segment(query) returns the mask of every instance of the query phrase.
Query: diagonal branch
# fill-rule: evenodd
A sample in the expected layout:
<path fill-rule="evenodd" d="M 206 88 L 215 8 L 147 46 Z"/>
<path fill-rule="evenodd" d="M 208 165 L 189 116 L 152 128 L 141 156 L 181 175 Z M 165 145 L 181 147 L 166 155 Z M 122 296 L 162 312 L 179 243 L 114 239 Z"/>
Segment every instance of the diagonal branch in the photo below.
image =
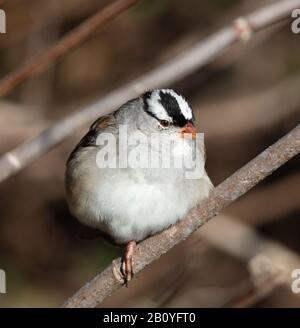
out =
<path fill-rule="evenodd" d="M 14 88 L 27 79 L 35 75 L 37 75 L 49 68 L 51 64 L 71 50 L 83 43 L 97 28 L 105 26 L 120 14 L 138 2 L 140 0 L 116 0 L 99 11 L 80 25 L 65 36 L 52 46 L 44 51 L 40 54 L 34 57 L 23 66 L 2 79 L 0 82 L 0 96 L 4 96 L 10 93 Z"/>
<path fill-rule="evenodd" d="M 138 273 L 148 265 L 182 241 L 228 206 L 238 198 L 244 194 L 282 165 L 300 152 L 300 123 L 298 126 L 235 173 L 215 188 L 209 197 L 201 202 L 200 206 L 191 210 L 183 220 L 170 228 L 146 240 L 140 244 L 134 256 L 135 268 L 135 272 Z M 115 291 L 121 287 L 121 283 L 114 278 L 113 271 L 113 265 L 110 266 L 85 285 L 74 295 L 65 302 L 64 307 L 95 307 Z M 115 265 L 120 267 L 120 258 L 115 261 Z"/>
<path fill-rule="evenodd" d="M 292 9 L 300 8 L 300 0 L 283 0 L 276 2 L 256 11 L 249 15 L 238 19 L 231 25 L 222 29 L 206 39 L 196 44 L 168 62 L 158 67 L 129 84 L 122 87 L 114 91 L 92 104 L 66 117 L 41 133 L 33 139 L 22 144 L 10 152 L 5 154 L 0 157 L 0 182 L 11 176 L 40 157 L 45 154 L 70 135 L 78 127 L 114 110 L 127 100 L 132 98 L 149 89 L 166 86 L 186 76 L 190 73 L 203 66 L 214 59 L 230 46 L 235 43 L 249 39 L 253 33 L 284 19 L 290 18 Z"/>

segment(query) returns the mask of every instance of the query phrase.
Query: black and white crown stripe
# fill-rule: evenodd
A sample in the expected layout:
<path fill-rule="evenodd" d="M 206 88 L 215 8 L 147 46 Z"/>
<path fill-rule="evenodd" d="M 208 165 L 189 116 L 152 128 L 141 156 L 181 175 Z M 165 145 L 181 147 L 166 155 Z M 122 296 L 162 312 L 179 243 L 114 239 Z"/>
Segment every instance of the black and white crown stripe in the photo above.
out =
<path fill-rule="evenodd" d="M 174 125 L 183 126 L 188 122 L 193 121 L 194 117 L 193 112 L 187 101 L 180 95 L 171 89 L 158 89 L 152 91 L 146 92 L 143 96 L 145 109 L 148 114 L 160 120 L 166 120 L 172 122 Z"/>

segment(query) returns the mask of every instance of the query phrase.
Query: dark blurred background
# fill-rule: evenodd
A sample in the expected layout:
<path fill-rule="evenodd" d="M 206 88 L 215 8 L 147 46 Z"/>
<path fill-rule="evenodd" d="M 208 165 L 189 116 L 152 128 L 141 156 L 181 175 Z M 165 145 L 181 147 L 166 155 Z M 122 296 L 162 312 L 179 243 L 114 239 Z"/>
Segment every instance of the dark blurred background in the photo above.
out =
<path fill-rule="evenodd" d="M 130 285 L 128 289 L 121 289 L 105 302 L 104 306 L 187 306 L 200 307 L 253 306 L 268 307 L 300 306 L 300 297 L 290 290 L 291 269 L 300 268 L 300 225 L 298 221 L 300 205 L 299 156 L 285 165 L 253 190 L 232 205 L 221 215 L 142 273 Z M 48 70 L 20 85 L 8 96 L 0 100 L 0 152 L 4 153 L 31 138 L 57 120 L 104 95 L 172 57 L 238 17 L 273 1 L 218 0 L 144 1 L 92 35 L 87 42 L 67 54 Z M 266 29 L 257 35 L 249 43 L 232 47 L 210 64 L 172 86 L 189 99 L 196 113 L 198 130 L 205 132 L 207 155 L 207 170 L 215 186 L 299 123 L 300 113 L 300 36 L 291 32 L 290 23 L 285 22 Z M 105 244 L 100 240 L 83 240 L 80 235 L 83 229 L 69 213 L 64 196 L 64 171 L 67 157 L 87 127 L 86 125 L 53 150 L 16 175 L 0 184 L 0 268 L 7 272 L 7 294 L 0 294 L 0 307 L 37 307 L 58 306 L 82 285 L 109 264 L 122 250 Z M 7 33 L 0 36 L 0 71 L 1 77 L 19 67 L 30 58 L 56 41 L 109 2 L 100 0 L 8 0 L 1 3 L 7 14 Z"/>

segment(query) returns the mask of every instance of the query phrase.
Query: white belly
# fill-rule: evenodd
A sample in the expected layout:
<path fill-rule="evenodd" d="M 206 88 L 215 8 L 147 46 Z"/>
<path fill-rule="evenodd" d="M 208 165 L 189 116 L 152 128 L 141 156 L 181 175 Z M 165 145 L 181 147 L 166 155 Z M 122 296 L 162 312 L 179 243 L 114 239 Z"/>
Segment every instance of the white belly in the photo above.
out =
<path fill-rule="evenodd" d="M 66 174 L 67 198 L 71 212 L 84 224 L 97 228 L 106 233 L 117 243 L 126 243 L 131 240 L 140 241 L 147 237 L 163 230 L 184 217 L 190 209 L 197 205 L 197 203 L 208 195 L 212 185 L 204 169 L 204 157 L 201 149 L 196 150 L 199 152 L 197 169 L 200 173 L 197 179 L 192 180 L 186 178 L 185 169 L 129 169 L 117 169 L 100 168 L 96 165 L 97 147 L 87 147 L 81 150 L 80 157 L 75 158 L 68 166 Z"/>
<path fill-rule="evenodd" d="M 118 243 L 125 243 L 131 240 L 140 241 L 151 235 L 161 231 L 180 220 L 193 207 L 203 198 L 207 196 L 211 187 L 211 183 L 206 174 L 203 178 L 196 180 L 189 180 L 183 179 L 181 182 L 162 178 L 150 183 L 141 175 L 132 175 L 125 171 L 114 170 L 110 172 L 102 172 L 98 182 L 97 176 L 93 175 L 93 182 L 88 182 L 86 191 L 83 185 L 80 186 L 81 194 L 80 199 L 68 195 L 70 207 L 74 215 L 83 223 L 98 229 L 108 234 Z"/>

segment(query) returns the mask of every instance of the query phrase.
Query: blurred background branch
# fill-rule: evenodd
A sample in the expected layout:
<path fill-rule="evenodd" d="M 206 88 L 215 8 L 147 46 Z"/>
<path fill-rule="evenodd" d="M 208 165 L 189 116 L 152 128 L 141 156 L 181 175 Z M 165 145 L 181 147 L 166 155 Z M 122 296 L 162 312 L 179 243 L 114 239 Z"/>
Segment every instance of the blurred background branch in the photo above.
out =
<path fill-rule="evenodd" d="M 292 282 L 291 273 L 294 269 L 300 267 L 300 258 L 297 253 L 277 242 L 269 240 L 260 235 L 250 226 L 240 222 L 234 217 L 220 214 L 217 219 L 211 222 L 209 229 L 204 227 L 195 233 L 207 240 L 212 245 L 233 256 L 243 260 L 247 264 L 251 280 L 244 281 L 231 297 L 231 299 L 225 302 L 225 306 L 240 307 L 248 307 L 257 303 L 273 291 L 276 287 L 284 285 L 289 290 Z M 222 234 L 222 238 L 218 237 Z"/>
<path fill-rule="evenodd" d="M 32 76 L 39 74 L 46 70 L 55 61 L 71 50 L 80 45 L 94 32 L 99 28 L 105 26 L 122 13 L 138 2 L 140 0 L 116 0 L 100 10 L 95 14 L 58 41 L 58 42 L 38 55 L 32 58 L 23 66 L 2 79 L 0 82 L 0 96 L 5 96 L 11 92 L 14 88 Z"/>

